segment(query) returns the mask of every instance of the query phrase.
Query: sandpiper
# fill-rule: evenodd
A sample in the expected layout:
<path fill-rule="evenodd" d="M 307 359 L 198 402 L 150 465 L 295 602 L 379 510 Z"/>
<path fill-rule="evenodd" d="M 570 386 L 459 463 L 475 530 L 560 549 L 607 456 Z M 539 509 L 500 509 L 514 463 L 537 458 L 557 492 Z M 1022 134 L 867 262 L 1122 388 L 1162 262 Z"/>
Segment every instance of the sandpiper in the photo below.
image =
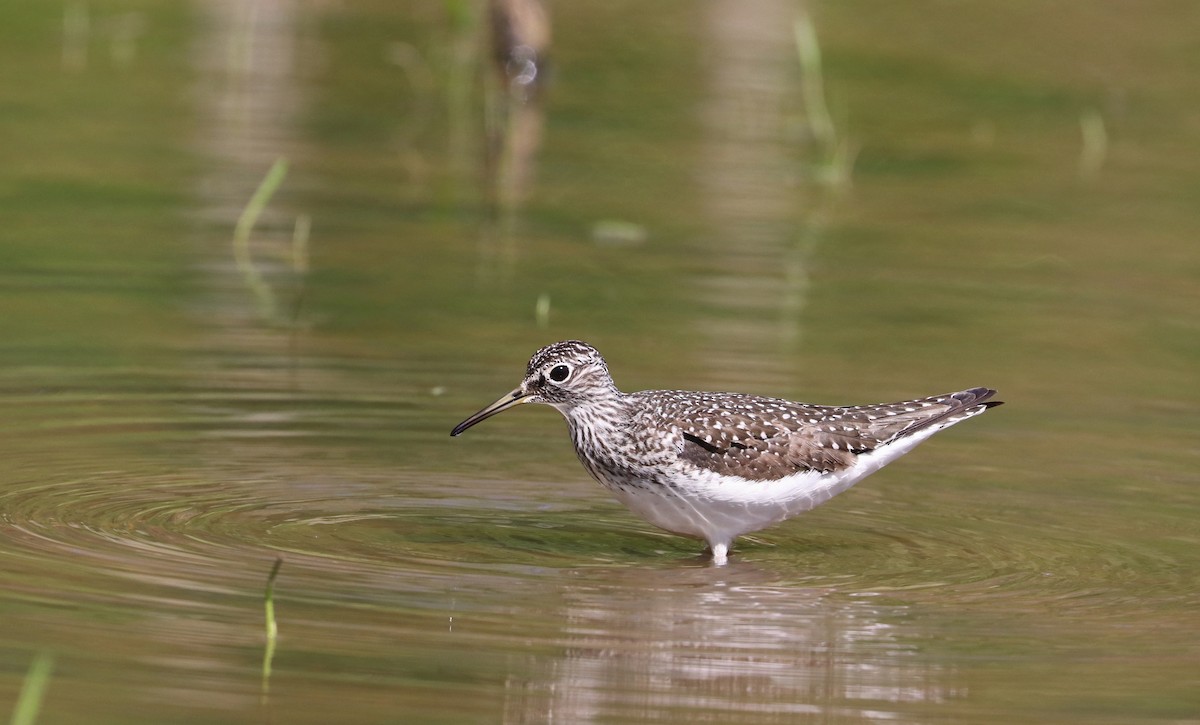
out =
<path fill-rule="evenodd" d="M 842 407 L 814 405 L 745 394 L 662 390 L 625 393 L 617 389 L 602 355 L 588 343 L 572 340 L 547 345 L 532 355 L 521 385 L 459 424 L 451 432 L 452 437 L 500 412 L 528 402 L 553 406 L 566 418 L 577 455 L 588 472 L 637 515 L 668 532 L 705 540 L 715 564 L 724 564 L 735 537 L 764 528 L 819 505 L 904 454 L 936 432 L 1002 403 L 991 400 L 997 391 L 983 387 L 897 403 Z"/>

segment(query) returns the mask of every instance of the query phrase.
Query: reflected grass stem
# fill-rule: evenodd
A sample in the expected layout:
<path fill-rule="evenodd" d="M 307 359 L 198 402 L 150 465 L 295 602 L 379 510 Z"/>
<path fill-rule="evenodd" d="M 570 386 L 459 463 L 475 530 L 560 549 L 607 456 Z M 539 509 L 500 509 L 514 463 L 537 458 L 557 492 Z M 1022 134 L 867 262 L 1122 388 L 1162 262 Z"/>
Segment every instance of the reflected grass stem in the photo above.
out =
<path fill-rule="evenodd" d="M 46 652 L 40 652 L 33 660 L 23 683 L 22 688 L 10 720 L 11 725 L 33 725 L 36 721 L 54 666 L 54 657 Z"/>
<path fill-rule="evenodd" d="M 288 163 L 286 157 L 280 157 L 274 163 L 251 197 L 236 223 L 233 240 L 233 253 L 236 266 L 246 285 L 255 296 L 259 309 L 260 315 L 267 319 L 275 319 L 277 314 L 277 303 L 274 294 L 253 261 L 250 248 L 250 239 L 253 228 L 268 203 L 287 175 Z"/>
<path fill-rule="evenodd" d="M 274 584 L 283 562 L 282 558 L 276 558 L 268 577 L 264 597 L 266 643 L 262 666 L 261 700 L 265 703 L 269 693 L 269 683 L 276 646 L 278 630 L 274 610 Z"/>

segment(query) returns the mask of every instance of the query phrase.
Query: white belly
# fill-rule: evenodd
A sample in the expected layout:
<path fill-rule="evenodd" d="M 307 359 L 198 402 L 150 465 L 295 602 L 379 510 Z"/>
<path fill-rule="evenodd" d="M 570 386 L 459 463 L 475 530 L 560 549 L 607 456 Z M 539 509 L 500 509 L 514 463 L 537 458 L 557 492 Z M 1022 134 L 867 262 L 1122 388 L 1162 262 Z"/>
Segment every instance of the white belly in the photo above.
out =
<path fill-rule="evenodd" d="M 804 471 L 776 480 L 750 480 L 694 468 L 676 473 L 663 483 L 637 486 L 623 486 L 601 481 L 632 511 L 654 525 L 674 533 L 705 539 L 710 545 L 730 543 L 736 536 L 762 529 L 818 506 L 907 452 L 935 432 L 937 428 L 925 431 L 862 455 L 848 469 L 827 473 Z"/>
<path fill-rule="evenodd" d="M 723 477 L 719 480 L 698 480 L 694 477 L 667 487 L 612 489 L 617 498 L 635 513 L 656 526 L 675 533 L 709 540 L 730 540 L 739 535 L 764 528 L 819 505 L 836 493 L 830 489 L 843 490 L 831 474 L 810 473 L 795 474 L 790 480 L 769 482 Z"/>

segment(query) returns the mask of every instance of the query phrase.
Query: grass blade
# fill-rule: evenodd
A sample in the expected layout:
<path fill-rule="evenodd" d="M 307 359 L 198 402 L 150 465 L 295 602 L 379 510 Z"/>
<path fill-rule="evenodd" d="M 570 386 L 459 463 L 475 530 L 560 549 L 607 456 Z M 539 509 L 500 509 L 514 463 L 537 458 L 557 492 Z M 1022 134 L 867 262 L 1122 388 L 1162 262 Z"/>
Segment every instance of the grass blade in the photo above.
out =
<path fill-rule="evenodd" d="M 274 294 L 253 262 L 250 249 L 250 237 L 253 228 L 271 198 L 282 183 L 287 173 L 288 163 L 286 158 L 280 157 L 274 163 L 245 206 L 235 226 L 233 242 L 233 253 L 236 266 L 242 276 L 244 282 L 254 295 L 258 303 L 260 315 L 269 320 L 274 320 L 277 315 L 277 305 Z"/>
<path fill-rule="evenodd" d="M 274 597 L 274 583 L 283 562 L 282 558 L 276 558 L 268 577 L 264 598 L 266 641 L 262 669 L 261 699 L 264 704 L 269 694 L 269 683 L 273 658 L 275 651 L 278 630 L 275 617 L 273 595 Z"/>
<path fill-rule="evenodd" d="M 46 652 L 41 652 L 36 656 L 31 664 L 25 679 L 10 721 L 11 725 L 33 725 L 36 721 L 54 666 L 54 657 Z"/>

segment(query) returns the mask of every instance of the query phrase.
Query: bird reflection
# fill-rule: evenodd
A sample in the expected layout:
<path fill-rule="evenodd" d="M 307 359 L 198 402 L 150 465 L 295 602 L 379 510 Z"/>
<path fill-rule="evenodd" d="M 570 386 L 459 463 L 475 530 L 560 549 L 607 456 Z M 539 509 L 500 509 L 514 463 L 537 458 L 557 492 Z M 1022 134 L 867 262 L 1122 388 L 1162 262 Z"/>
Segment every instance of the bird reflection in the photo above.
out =
<path fill-rule="evenodd" d="M 735 559 L 725 568 L 715 570 L 689 558 L 670 568 L 582 570 L 565 574 L 562 655 L 532 661 L 533 676 L 508 677 L 504 722 L 548 721 L 575 722 L 616 719 L 643 721 L 703 713 L 702 719 L 754 716 L 756 722 L 790 721 L 800 714 L 906 721 L 898 704 L 940 702 L 962 694 L 953 671 L 920 658 L 910 643 L 917 635 L 902 624 L 906 607 L 881 605 L 837 591 L 788 582 L 746 560 Z"/>

